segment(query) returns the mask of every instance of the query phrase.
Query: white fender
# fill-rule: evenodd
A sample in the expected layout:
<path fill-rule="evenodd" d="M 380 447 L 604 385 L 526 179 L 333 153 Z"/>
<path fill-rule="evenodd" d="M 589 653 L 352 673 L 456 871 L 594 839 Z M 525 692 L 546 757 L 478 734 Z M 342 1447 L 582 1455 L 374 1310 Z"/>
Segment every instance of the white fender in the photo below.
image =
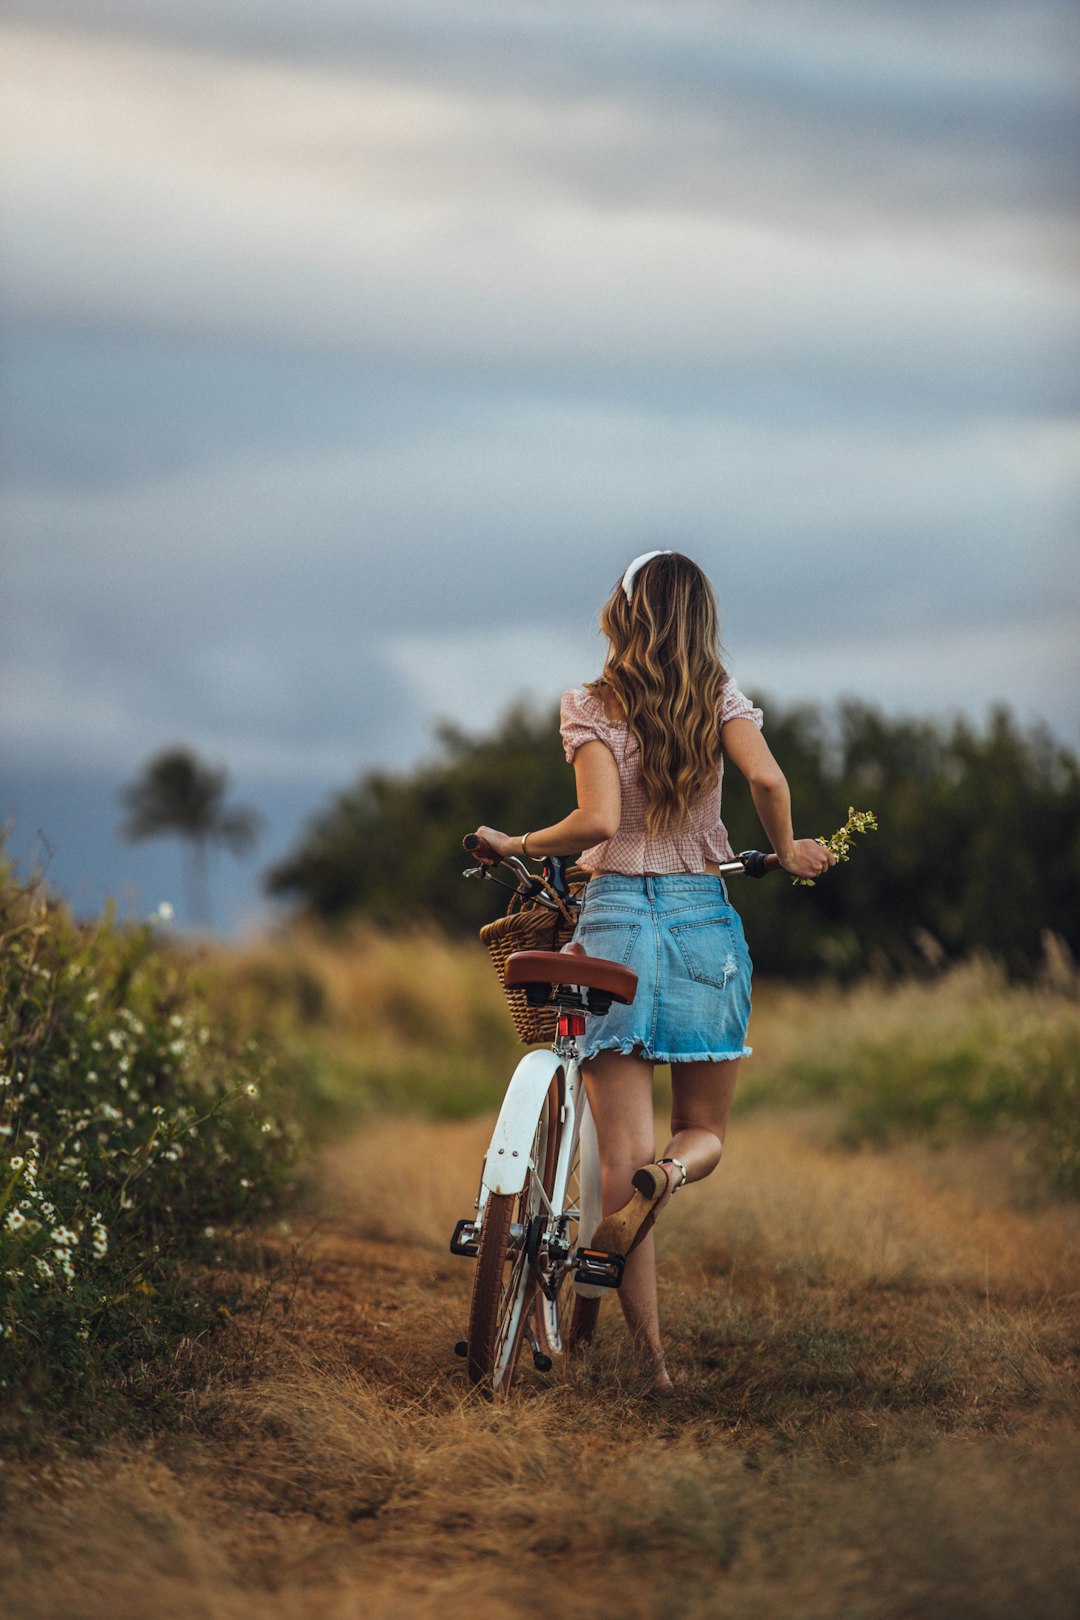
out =
<path fill-rule="evenodd" d="M 523 1189 L 529 1164 L 529 1155 L 541 1106 L 554 1076 L 564 1063 L 553 1051 L 532 1051 L 521 1059 L 510 1081 L 495 1127 L 484 1165 L 483 1184 L 492 1193 L 518 1193 Z"/>

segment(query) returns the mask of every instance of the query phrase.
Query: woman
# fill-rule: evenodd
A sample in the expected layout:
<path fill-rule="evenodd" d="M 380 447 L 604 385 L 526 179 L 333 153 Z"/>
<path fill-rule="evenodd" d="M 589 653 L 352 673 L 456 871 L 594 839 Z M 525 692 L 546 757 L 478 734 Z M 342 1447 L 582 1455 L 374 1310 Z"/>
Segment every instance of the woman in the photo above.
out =
<path fill-rule="evenodd" d="M 600 625 L 610 644 L 602 678 L 562 696 L 561 726 L 565 752 L 575 771 L 578 807 L 554 826 L 514 836 L 483 826 L 477 830 L 497 854 L 537 858 L 581 852 L 580 863 L 591 873 L 575 938 L 592 955 L 623 961 L 639 974 L 635 1002 L 592 1020 L 580 1046 L 587 1092 L 600 1143 L 603 1218 L 592 1245 L 628 1254 L 619 1297 L 634 1343 L 652 1368 L 654 1390 L 671 1389 L 660 1338 L 652 1224 L 676 1191 L 711 1174 L 720 1159 L 749 1017 L 751 966 L 739 917 L 729 904 L 717 864 L 733 856 L 719 812 L 724 762 L 731 761 L 746 777 L 760 822 L 785 870 L 799 877 L 818 878 L 836 860 L 817 840 L 794 838 L 788 786 L 761 733 L 762 716 L 730 681 L 721 659 L 715 598 L 707 577 L 690 558 L 665 550 L 635 558 L 602 610 Z M 655 1063 L 671 1063 L 673 1100 L 670 1141 L 655 1163 L 652 1082 Z"/>

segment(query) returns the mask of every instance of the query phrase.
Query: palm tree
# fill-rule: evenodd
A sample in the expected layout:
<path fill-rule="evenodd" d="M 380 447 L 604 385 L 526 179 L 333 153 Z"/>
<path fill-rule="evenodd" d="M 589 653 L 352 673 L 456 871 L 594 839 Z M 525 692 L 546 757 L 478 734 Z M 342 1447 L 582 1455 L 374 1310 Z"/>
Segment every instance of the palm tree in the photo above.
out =
<path fill-rule="evenodd" d="M 164 835 L 177 835 L 185 842 L 184 881 L 189 921 L 208 929 L 211 925 L 211 907 L 208 874 L 210 846 L 221 843 L 237 856 L 246 853 L 257 843 L 262 819 L 250 809 L 224 807 L 228 771 L 207 766 L 185 748 L 165 750 L 147 763 L 140 778 L 121 791 L 121 800 L 129 812 L 122 834 L 131 842 Z"/>

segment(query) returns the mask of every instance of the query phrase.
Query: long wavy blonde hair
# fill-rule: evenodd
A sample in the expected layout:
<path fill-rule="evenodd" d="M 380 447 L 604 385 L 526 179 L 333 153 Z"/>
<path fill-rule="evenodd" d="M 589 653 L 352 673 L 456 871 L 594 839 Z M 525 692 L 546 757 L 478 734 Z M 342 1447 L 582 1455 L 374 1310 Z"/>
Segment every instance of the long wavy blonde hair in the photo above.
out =
<path fill-rule="evenodd" d="M 647 805 L 647 831 L 653 835 L 679 822 L 697 799 L 714 786 L 721 753 L 722 689 L 728 677 L 721 658 L 717 605 L 710 582 L 698 565 L 680 553 L 660 554 L 642 566 L 632 582 L 629 601 L 620 582 L 600 612 L 600 626 L 610 645 L 602 677 L 592 688 L 608 687 L 621 706 L 627 725 L 638 743 Z"/>

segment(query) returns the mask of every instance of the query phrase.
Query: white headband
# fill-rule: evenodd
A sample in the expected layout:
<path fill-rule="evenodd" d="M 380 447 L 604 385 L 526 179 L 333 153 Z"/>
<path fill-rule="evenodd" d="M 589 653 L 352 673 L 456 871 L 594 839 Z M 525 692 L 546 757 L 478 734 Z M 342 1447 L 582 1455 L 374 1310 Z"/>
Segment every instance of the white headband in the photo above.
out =
<path fill-rule="evenodd" d="M 670 548 L 666 549 L 656 550 L 643 554 L 632 561 L 623 576 L 622 587 L 629 602 L 631 600 L 633 582 L 637 573 L 644 565 L 657 556 L 672 554 Z"/>

